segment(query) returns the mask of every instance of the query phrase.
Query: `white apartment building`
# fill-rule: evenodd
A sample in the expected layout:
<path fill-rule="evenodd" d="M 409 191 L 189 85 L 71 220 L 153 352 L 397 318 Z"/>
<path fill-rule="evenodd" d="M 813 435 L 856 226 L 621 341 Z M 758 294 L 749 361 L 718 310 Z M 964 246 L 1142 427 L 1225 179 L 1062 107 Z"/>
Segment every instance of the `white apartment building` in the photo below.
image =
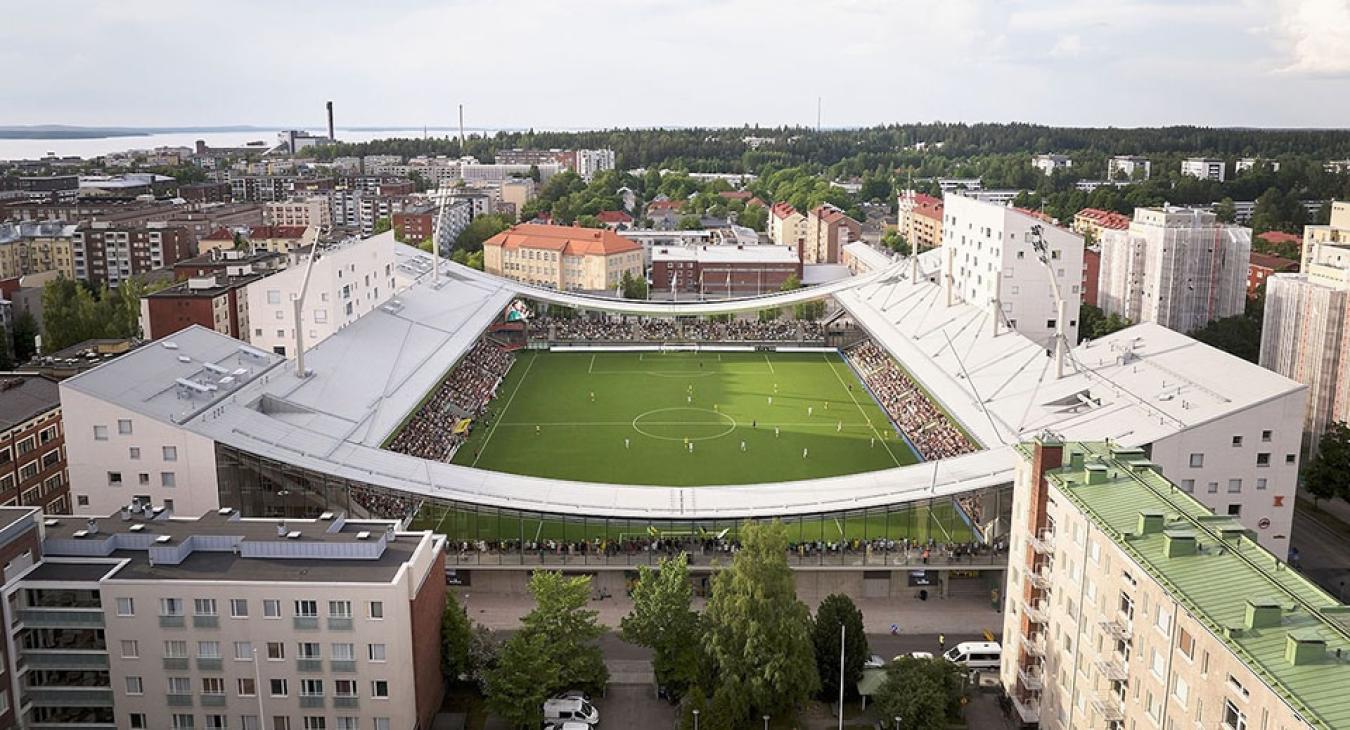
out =
<path fill-rule="evenodd" d="M 535 165 L 521 164 L 490 164 L 467 162 L 460 164 L 460 178 L 469 184 L 480 183 L 499 183 L 511 177 L 530 177 L 533 168 L 538 168 L 541 183 L 563 170 L 562 165 L 555 163 L 547 163 Z"/>
<path fill-rule="evenodd" d="M 1168 480 L 1144 451 L 1093 443 L 1064 443 L 1050 436 L 1017 447 L 1024 458 L 1016 470 L 1000 676 L 1020 721 L 1048 730 L 1088 728 L 1221 728 L 1225 730 L 1316 730 L 1350 727 L 1350 707 L 1343 698 L 1350 683 L 1350 631 L 1343 621 L 1348 608 L 1255 542 L 1253 531 L 1227 516 L 1215 515 Z"/>
<path fill-rule="evenodd" d="M 1224 182 L 1226 178 L 1226 165 L 1223 160 L 1210 158 L 1190 158 L 1182 161 L 1181 173 L 1198 179 Z"/>
<path fill-rule="evenodd" d="M 615 169 L 616 163 L 616 155 L 612 149 L 579 149 L 574 152 L 575 158 L 575 172 L 585 180 L 590 181 L 597 172 Z"/>
<path fill-rule="evenodd" d="M 356 229 L 364 236 L 369 236 L 374 232 L 375 223 L 384 218 L 391 218 L 393 214 L 401 211 L 413 200 L 407 196 L 391 196 L 354 189 L 355 190 L 336 190 L 331 193 L 332 220 L 335 225 Z"/>
<path fill-rule="evenodd" d="M 322 229 L 330 229 L 333 223 L 332 208 L 326 196 L 313 196 L 307 198 L 284 201 L 272 201 L 264 204 L 264 220 L 267 225 L 304 227 L 317 226 Z"/>
<path fill-rule="evenodd" d="M 950 193 L 944 196 L 942 247 L 947 297 L 995 312 L 1005 325 L 1052 350 L 1058 325 L 1058 309 L 1053 291 L 1056 285 L 1065 305 L 1064 333 L 1070 348 L 1077 340 L 1084 244 L 1082 236 L 1047 222 L 1030 213 Z M 1029 237 L 1034 227 L 1040 231 L 1046 247 L 1044 264 Z"/>
<path fill-rule="evenodd" d="M 775 245 L 788 246 L 795 246 L 804 241 L 807 235 L 807 217 L 786 202 L 779 202 L 771 206 L 766 227 L 769 238 Z"/>
<path fill-rule="evenodd" d="M 241 519 L 236 511 L 224 508 L 193 519 L 173 518 L 168 510 L 137 502 L 105 517 L 42 517 L 38 512 L 6 508 L 1 512 L 0 549 L 24 552 L 7 564 L 1 606 L 9 652 L 0 685 L 20 713 L 16 723 L 23 727 L 158 728 L 181 730 L 411 730 L 429 727 L 442 696 L 439 628 L 445 603 L 444 538 L 424 532 L 398 532 L 392 521 L 350 521 L 341 513 L 326 512 L 319 520 Z"/>
<path fill-rule="evenodd" d="M 1033 167 L 1040 171 L 1047 177 L 1057 170 L 1072 168 L 1072 160 L 1068 157 L 1064 155 L 1052 154 L 1040 154 L 1032 157 L 1032 163 Z"/>
<path fill-rule="evenodd" d="M 1235 164 L 1235 174 L 1255 168 L 1258 165 L 1265 165 L 1273 172 L 1278 172 L 1282 164 L 1278 161 L 1260 158 L 1239 158 Z"/>
<path fill-rule="evenodd" d="M 1329 423 L 1350 421 L 1350 202 L 1334 202 L 1329 225 L 1306 226 L 1300 273 L 1277 274 L 1267 279 L 1265 313 L 1259 364 L 1309 386 L 1305 428 L 1311 446 L 1315 448 Z"/>
<path fill-rule="evenodd" d="M 1138 208 L 1128 230 L 1102 230 L 1098 301 L 1106 314 L 1118 314 L 1134 322 L 1154 322 L 1181 332 L 1191 332 L 1217 319 L 1241 314 L 1245 305 L 1251 243 L 1251 229 L 1220 223 L 1212 212 L 1188 208 Z"/>
<path fill-rule="evenodd" d="M 1114 156 L 1108 160 L 1107 176 L 1108 180 L 1132 180 L 1136 179 L 1147 180 L 1151 174 L 1151 163 L 1147 158 L 1139 156 Z"/>
<path fill-rule="evenodd" d="M 311 347 L 385 302 L 394 295 L 397 285 L 394 269 L 394 230 L 369 238 L 347 240 L 335 245 L 321 248 L 313 264 L 301 314 L 304 346 Z M 257 348 L 289 357 L 296 355 L 294 302 L 299 296 L 308 268 L 308 252 L 298 252 L 299 259 L 285 269 L 248 285 L 249 321 L 252 328 L 248 340 Z"/>

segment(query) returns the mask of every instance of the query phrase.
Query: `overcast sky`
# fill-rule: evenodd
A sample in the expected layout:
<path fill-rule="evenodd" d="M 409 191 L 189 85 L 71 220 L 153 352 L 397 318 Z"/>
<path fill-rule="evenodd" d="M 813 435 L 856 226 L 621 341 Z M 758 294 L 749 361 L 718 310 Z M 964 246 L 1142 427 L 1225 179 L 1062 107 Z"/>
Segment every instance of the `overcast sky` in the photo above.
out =
<path fill-rule="evenodd" d="M 338 125 L 453 125 L 456 105 L 463 102 L 469 127 L 577 127 L 814 124 L 819 95 L 826 127 L 913 121 L 1027 121 L 1052 124 L 1133 126 L 1182 123 L 1290 127 L 1345 127 L 1350 119 L 1350 0 L 682 0 L 377 0 L 227 0 L 44 0 L 8 4 L 0 29 L 0 124 L 165 125 L 323 125 L 323 101 L 334 99 Z"/>

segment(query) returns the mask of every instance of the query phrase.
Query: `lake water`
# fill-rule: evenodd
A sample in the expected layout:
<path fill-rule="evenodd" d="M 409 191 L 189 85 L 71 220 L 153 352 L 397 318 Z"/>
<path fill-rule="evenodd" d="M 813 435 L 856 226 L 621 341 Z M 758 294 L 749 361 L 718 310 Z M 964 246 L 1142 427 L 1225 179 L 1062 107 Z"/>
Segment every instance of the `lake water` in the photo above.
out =
<path fill-rule="evenodd" d="M 231 147 L 242 146 L 249 142 L 262 141 L 269 148 L 277 143 L 278 130 L 253 130 L 237 132 L 201 132 L 149 134 L 136 136 L 100 137 L 73 139 L 0 139 L 0 159 L 39 159 L 47 155 L 91 157 L 130 150 L 146 150 L 164 146 L 177 146 L 194 148 L 197 140 L 203 140 L 211 147 Z M 423 138 L 423 132 L 408 130 L 345 130 L 339 127 L 335 132 L 340 142 L 364 142 L 376 139 L 397 138 Z M 427 131 L 427 137 L 449 137 L 453 132 L 444 130 Z M 469 134 L 493 134 L 493 131 L 466 129 Z M 313 134 L 326 134 L 326 129 L 309 129 Z"/>

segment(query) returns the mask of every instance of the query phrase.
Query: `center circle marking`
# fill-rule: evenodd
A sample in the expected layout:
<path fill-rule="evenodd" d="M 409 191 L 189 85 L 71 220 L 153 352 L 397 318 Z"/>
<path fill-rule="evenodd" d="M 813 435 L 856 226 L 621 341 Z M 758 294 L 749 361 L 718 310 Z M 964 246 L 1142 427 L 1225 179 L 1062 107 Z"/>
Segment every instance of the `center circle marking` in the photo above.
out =
<path fill-rule="evenodd" d="M 634 418 L 631 424 L 635 431 L 643 435 L 654 439 L 674 441 L 698 441 L 709 440 L 723 437 L 733 432 L 738 425 L 734 418 L 722 413 L 708 409 L 689 407 L 671 407 L 652 410 L 640 414 Z M 726 426 L 725 430 L 712 435 L 691 437 L 681 436 L 668 436 L 655 433 L 644 429 L 639 423 L 643 420 L 660 414 L 676 412 L 691 412 L 713 416 Z M 676 422 L 664 422 L 659 424 L 663 426 L 678 426 L 683 424 Z M 690 426 L 703 426 L 716 425 L 705 422 L 699 423 L 690 422 Z"/>

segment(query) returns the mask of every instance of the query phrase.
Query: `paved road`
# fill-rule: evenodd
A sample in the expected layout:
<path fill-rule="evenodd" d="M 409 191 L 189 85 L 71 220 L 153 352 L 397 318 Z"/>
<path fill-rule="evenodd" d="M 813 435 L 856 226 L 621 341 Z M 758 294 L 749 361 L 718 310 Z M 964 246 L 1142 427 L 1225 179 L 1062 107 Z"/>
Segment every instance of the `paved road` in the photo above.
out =
<path fill-rule="evenodd" d="M 1350 598 L 1350 527 L 1331 513 L 1314 510 L 1311 504 L 1300 499 L 1296 504 L 1292 534 L 1292 544 L 1299 552 L 1299 569 L 1332 594 L 1339 594 L 1342 601 Z"/>

